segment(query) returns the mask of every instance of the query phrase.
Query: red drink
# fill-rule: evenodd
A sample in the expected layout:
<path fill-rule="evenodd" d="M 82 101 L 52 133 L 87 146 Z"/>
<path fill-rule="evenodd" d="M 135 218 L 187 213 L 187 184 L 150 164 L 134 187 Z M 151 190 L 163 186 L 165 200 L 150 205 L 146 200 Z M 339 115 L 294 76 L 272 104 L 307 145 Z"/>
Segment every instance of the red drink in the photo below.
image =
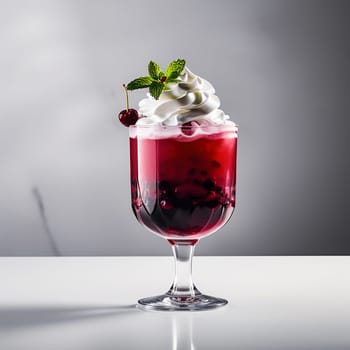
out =
<path fill-rule="evenodd" d="M 235 206 L 237 127 L 231 126 L 216 126 L 187 128 L 165 127 L 130 127 L 131 186 L 132 190 L 132 207 L 138 221 L 154 232 L 171 241 L 176 240 L 189 240 L 195 241 L 217 230 L 227 222 L 233 211 Z M 178 132 L 173 134 L 174 128 Z"/>

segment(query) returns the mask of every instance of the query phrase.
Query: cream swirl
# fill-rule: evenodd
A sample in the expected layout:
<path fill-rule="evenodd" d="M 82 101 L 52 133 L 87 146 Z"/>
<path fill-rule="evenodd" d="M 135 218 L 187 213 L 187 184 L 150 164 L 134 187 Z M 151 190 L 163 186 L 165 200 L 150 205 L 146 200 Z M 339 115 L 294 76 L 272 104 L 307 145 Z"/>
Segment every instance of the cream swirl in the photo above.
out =
<path fill-rule="evenodd" d="M 194 121 L 200 125 L 212 125 L 235 124 L 228 120 L 229 116 L 219 109 L 220 103 L 219 98 L 215 95 L 215 91 L 212 85 L 206 80 L 194 75 L 186 66 L 182 73 L 178 78 L 179 82 L 169 84 L 169 88 L 163 91 L 158 100 L 155 100 L 149 93 L 147 98 L 141 100 L 139 104 L 139 112 L 142 117 L 138 120 L 137 125 L 164 125 L 168 126 L 177 125 L 182 125 L 189 122 Z"/>

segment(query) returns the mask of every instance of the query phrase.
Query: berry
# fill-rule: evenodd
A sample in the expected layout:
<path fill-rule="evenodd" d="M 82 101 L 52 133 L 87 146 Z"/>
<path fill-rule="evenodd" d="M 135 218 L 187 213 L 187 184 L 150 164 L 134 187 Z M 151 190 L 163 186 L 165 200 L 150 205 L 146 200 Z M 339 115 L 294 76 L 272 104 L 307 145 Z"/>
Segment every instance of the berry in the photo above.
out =
<path fill-rule="evenodd" d="M 170 210 L 173 209 L 173 206 L 171 202 L 170 201 L 162 200 L 161 199 L 160 204 L 161 208 L 166 210 Z"/>
<path fill-rule="evenodd" d="M 206 179 L 203 183 L 203 187 L 208 190 L 214 190 L 215 188 L 215 182 L 211 179 L 210 178 Z"/>
<path fill-rule="evenodd" d="M 220 201 L 217 199 L 213 199 L 213 200 L 206 202 L 206 206 L 209 208 L 213 209 L 218 207 L 220 205 Z"/>
<path fill-rule="evenodd" d="M 190 121 L 192 122 L 187 122 L 182 125 L 181 129 L 182 133 L 188 136 L 189 136 L 193 135 L 195 131 L 195 127 L 198 127 L 199 124 L 194 121 Z"/>
<path fill-rule="evenodd" d="M 211 166 L 215 168 L 219 168 L 221 165 L 218 161 L 214 160 L 211 161 Z"/>
<path fill-rule="evenodd" d="M 176 187 L 174 192 L 176 197 L 181 199 L 182 198 L 188 197 L 199 198 L 203 197 L 206 195 L 207 191 L 200 186 L 199 186 L 194 183 L 185 183 Z"/>
<path fill-rule="evenodd" d="M 164 180 L 163 180 L 159 182 L 158 186 L 161 191 L 166 191 L 170 189 L 170 185 L 168 181 Z"/>
<path fill-rule="evenodd" d="M 192 168 L 188 170 L 188 174 L 192 176 L 196 174 L 197 171 L 196 168 Z"/>
<path fill-rule="evenodd" d="M 124 92 L 125 90 L 126 102 L 126 109 L 121 111 L 118 116 L 119 119 L 121 123 L 127 127 L 128 127 L 135 124 L 139 118 L 139 116 L 137 110 L 130 108 L 129 107 L 128 94 L 127 89 L 125 84 L 123 84 Z"/>
<path fill-rule="evenodd" d="M 129 125 L 134 125 L 137 121 L 139 117 L 138 114 L 137 110 L 130 108 L 131 109 L 126 109 L 120 112 L 118 116 L 119 119 L 121 123 L 127 127 L 131 126 Z"/>
<path fill-rule="evenodd" d="M 220 204 L 220 196 L 216 195 L 218 194 L 211 190 L 206 198 L 206 206 L 209 208 L 213 208 L 211 209 L 218 207 Z"/>

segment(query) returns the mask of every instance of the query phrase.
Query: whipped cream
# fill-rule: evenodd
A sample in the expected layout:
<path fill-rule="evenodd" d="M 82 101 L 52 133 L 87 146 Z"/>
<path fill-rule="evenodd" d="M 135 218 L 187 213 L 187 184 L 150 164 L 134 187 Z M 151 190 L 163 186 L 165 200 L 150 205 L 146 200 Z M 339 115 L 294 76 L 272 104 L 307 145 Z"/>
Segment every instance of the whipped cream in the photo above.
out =
<path fill-rule="evenodd" d="M 139 104 L 139 113 L 141 117 L 136 124 L 139 125 L 153 125 L 174 126 L 192 122 L 201 125 L 221 125 L 228 124 L 235 125 L 223 111 L 219 109 L 220 101 L 216 95 L 213 86 L 206 80 L 193 74 L 186 66 L 178 78 L 180 82 L 169 84 L 169 89 L 163 91 L 158 100 L 155 100 L 149 93 L 146 98 L 141 100 Z"/>

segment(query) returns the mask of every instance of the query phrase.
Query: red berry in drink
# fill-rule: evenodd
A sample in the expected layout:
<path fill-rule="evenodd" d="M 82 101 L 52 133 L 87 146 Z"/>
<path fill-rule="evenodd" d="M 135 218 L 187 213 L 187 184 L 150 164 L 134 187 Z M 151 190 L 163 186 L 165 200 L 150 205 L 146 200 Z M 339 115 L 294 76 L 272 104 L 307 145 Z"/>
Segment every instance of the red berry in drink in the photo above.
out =
<path fill-rule="evenodd" d="M 190 121 L 192 122 L 187 122 L 182 125 L 181 129 L 183 134 L 188 135 L 186 136 L 191 136 L 195 131 L 195 127 L 198 127 L 199 124 L 194 121 Z"/>

